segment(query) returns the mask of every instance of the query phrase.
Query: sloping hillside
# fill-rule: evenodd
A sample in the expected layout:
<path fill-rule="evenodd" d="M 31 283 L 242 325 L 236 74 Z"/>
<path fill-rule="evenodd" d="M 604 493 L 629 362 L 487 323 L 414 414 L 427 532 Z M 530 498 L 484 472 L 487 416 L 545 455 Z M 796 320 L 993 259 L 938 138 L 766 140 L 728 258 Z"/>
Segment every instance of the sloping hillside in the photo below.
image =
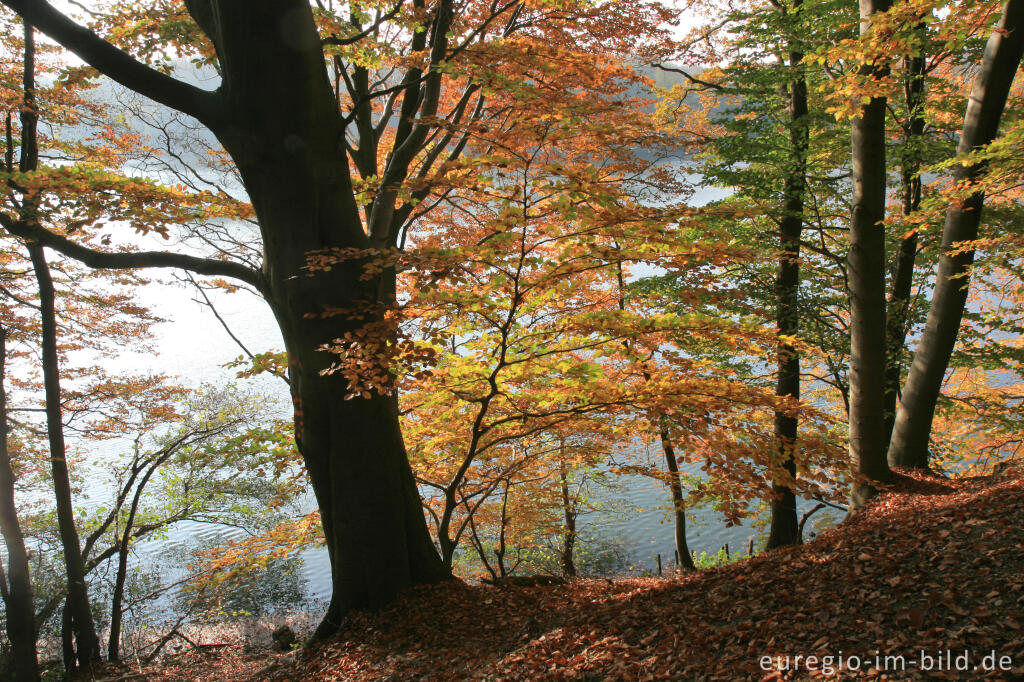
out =
<path fill-rule="evenodd" d="M 861 516 L 801 547 L 773 552 L 717 569 L 675 579 L 581 580 L 570 585 L 527 588 L 470 587 L 459 583 L 416 592 L 382 613 L 357 615 L 341 640 L 316 650 L 286 654 L 221 652 L 218 656 L 192 654 L 178 665 L 146 672 L 145 679 L 240 680 L 561 680 L 715 680 L 810 679 L 828 674 L 835 679 L 1024 678 L 1024 472 L 1017 468 L 992 477 L 952 481 L 905 475 Z"/>

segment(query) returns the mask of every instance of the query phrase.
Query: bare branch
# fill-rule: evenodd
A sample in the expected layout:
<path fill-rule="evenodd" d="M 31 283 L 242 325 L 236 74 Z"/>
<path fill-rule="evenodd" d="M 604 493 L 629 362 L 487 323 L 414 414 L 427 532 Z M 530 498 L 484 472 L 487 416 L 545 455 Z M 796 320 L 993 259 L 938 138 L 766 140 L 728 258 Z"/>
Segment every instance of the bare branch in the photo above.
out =
<path fill-rule="evenodd" d="M 219 93 L 202 90 L 153 69 L 138 61 L 55 9 L 46 0 L 0 0 L 5 5 L 20 15 L 28 22 L 75 54 L 100 72 L 121 84 L 159 103 L 195 117 L 211 127 L 222 120 L 225 114 Z"/>
<path fill-rule="evenodd" d="M 79 261 L 90 267 L 99 269 L 178 268 L 202 275 L 228 277 L 245 282 L 263 294 L 268 293 L 262 273 L 240 263 L 159 251 L 150 251 L 111 253 L 98 251 L 80 245 L 62 236 L 53 233 L 43 227 L 14 219 L 0 212 L 0 225 L 10 233 L 24 239 L 37 242 L 64 255 Z"/>

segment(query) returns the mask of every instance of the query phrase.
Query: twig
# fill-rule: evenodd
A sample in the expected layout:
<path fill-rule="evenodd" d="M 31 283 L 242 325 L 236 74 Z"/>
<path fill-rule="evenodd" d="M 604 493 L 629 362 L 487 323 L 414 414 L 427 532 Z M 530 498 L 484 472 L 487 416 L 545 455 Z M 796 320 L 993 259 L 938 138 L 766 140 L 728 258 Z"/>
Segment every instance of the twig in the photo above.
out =
<path fill-rule="evenodd" d="M 820 502 L 816 506 L 804 514 L 801 519 L 798 526 L 798 537 L 801 543 L 803 542 L 803 532 L 806 522 L 813 514 L 827 506 L 824 502 Z"/>

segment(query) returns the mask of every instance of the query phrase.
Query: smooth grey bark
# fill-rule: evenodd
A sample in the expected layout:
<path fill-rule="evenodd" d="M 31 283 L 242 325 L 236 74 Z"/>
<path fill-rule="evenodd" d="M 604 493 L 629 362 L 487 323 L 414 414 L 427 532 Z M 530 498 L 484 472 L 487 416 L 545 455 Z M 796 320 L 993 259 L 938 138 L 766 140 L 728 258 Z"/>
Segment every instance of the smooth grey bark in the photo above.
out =
<path fill-rule="evenodd" d="M 4 385 L 6 361 L 6 330 L 0 327 L 0 532 L 3 536 L 7 555 L 6 569 L 0 564 L 0 589 L 5 607 L 6 630 L 11 649 L 10 671 L 13 682 L 38 682 L 39 670 L 36 650 L 37 636 L 30 568 L 23 533 L 18 519 L 15 501 L 15 477 L 8 448 L 7 399 Z"/>
<path fill-rule="evenodd" d="M 887 480 L 891 474 L 886 459 L 886 444 L 883 438 L 886 353 L 885 336 L 886 309 L 885 302 L 885 235 L 883 226 L 886 186 L 885 120 L 886 114 L 886 97 L 872 97 L 860 110 L 852 122 L 852 146 L 853 188 L 848 265 L 851 315 L 850 324 L 851 349 L 850 372 L 849 452 L 857 479 L 853 487 L 851 509 L 858 507 L 875 494 L 874 482 Z M 862 36 L 870 33 L 873 15 L 888 10 L 890 0 L 860 0 L 860 32 Z M 862 77 L 883 78 L 888 69 L 866 63 L 860 70 Z"/>
<path fill-rule="evenodd" d="M 889 462 L 895 466 L 927 468 L 929 443 L 933 418 L 943 379 L 955 345 L 967 299 L 970 267 L 974 259 L 974 249 L 953 253 L 960 244 L 977 238 L 984 201 L 984 190 L 977 190 L 961 203 L 954 201 L 947 210 L 935 286 L 925 328 L 905 385 L 888 453 Z M 962 156 L 986 145 L 995 139 L 1010 88 L 1024 54 L 1024 0 L 1010 0 L 1003 5 L 1002 15 L 986 46 L 980 70 L 973 83 L 957 153 Z M 982 177 L 986 169 L 985 163 L 955 166 L 953 173 L 954 180 L 959 186 L 970 187 Z"/>
<path fill-rule="evenodd" d="M 895 420 L 897 399 L 902 382 L 903 357 L 915 263 L 918 247 L 918 230 L 913 228 L 901 238 L 892 279 L 891 295 L 888 300 L 886 326 L 887 350 L 885 409 L 885 441 L 889 443 Z M 903 217 L 908 218 L 919 209 L 922 195 L 922 185 L 920 176 L 921 160 L 921 147 L 925 124 L 923 116 L 925 58 L 924 53 L 904 58 L 905 77 L 904 88 L 908 117 L 904 129 L 906 150 L 901 164 L 901 206 Z M 924 25 L 919 25 L 918 30 L 924 32 Z"/>
<path fill-rule="evenodd" d="M 779 332 L 776 395 L 797 402 L 800 397 L 800 353 L 792 343 L 783 339 L 798 336 L 800 324 L 799 295 L 800 273 L 800 243 L 804 220 L 804 194 L 806 190 L 806 159 L 809 140 L 807 84 L 802 75 L 797 75 L 787 87 L 789 116 L 790 157 L 784 181 L 783 196 L 784 213 L 780 222 L 781 250 L 776 281 L 776 321 Z M 772 480 L 771 520 L 767 548 L 798 544 L 800 540 L 795 494 L 787 485 Z M 796 454 L 798 431 L 798 417 L 789 410 L 776 410 L 774 416 L 774 445 L 777 462 L 792 478 L 796 477 Z M 789 55 L 789 69 L 797 70 L 804 52 L 792 46 Z M 801 0 L 794 0 L 794 9 L 800 8 Z"/>

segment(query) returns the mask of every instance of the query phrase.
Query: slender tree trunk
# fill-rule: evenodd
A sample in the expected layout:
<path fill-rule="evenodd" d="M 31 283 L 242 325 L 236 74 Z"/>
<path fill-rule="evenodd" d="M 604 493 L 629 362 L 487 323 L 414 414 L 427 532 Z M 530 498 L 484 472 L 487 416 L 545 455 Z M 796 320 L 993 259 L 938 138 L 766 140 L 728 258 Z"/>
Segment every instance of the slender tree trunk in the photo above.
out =
<path fill-rule="evenodd" d="M 970 195 L 962 204 L 955 202 L 947 209 L 935 287 L 925 329 L 905 385 L 888 453 L 889 461 L 894 465 L 927 469 L 929 442 L 933 417 L 943 379 L 955 345 L 967 298 L 969 279 L 967 275 L 974 258 L 973 249 L 955 254 L 950 252 L 960 244 L 977 238 L 985 192 L 979 190 Z M 957 153 L 963 155 L 988 144 L 995 139 L 1010 87 L 1019 67 L 1024 49 L 1024 0 L 1010 0 L 1004 4 L 1002 17 L 987 43 L 980 72 L 973 83 Z M 985 164 L 959 165 L 954 170 L 954 179 L 959 186 L 969 186 L 977 182 L 985 172 Z"/>
<path fill-rule="evenodd" d="M 61 409 L 61 396 L 57 347 L 54 287 L 42 248 L 37 244 L 29 244 L 28 249 L 35 272 L 40 294 L 40 311 L 42 334 L 42 355 L 51 468 L 59 531 L 64 555 L 68 586 L 68 607 L 75 639 L 77 664 L 84 668 L 100 660 L 100 647 L 91 612 L 85 578 L 85 569 L 78 532 L 75 525 L 71 486 L 66 456 Z"/>
<path fill-rule="evenodd" d="M 859 477 L 853 488 L 851 508 L 857 508 L 875 494 L 874 481 L 886 481 L 891 475 L 886 458 L 886 444 L 883 438 L 885 417 L 886 315 L 885 298 L 885 236 L 883 224 L 886 188 L 885 129 L 886 101 L 884 97 L 872 97 L 868 104 L 862 106 L 852 125 L 853 196 L 848 262 L 851 323 L 849 449 L 855 472 Z M 889 9 L 889 0 L 860 0 L 861 36 L 870 33 L 873 15 Z M 861 69 L 861 75 L 877 78 L 883 77 L 889 69 L 865 64 Z"/>
<path fill-rule="evenodd" d="M 902 380 L 902 361 L 907 330 L 907 322 L 918 242 L 918 231 L 916 227 L 911 229 L 902 237 L 894 269 L 891 295 L 888 302 L 886 323 L 887 345 L 885 412 L 885 442 L 889 442 L 895 421 L 897 399 Z M 902 212 L 904 219 L 908 218 L 919 209 L 922 193 L 922 185 L 920 175 L 922 138 L 925 126 L 923 115 L 925 56 L 921 54 L 904 59 L 906 73 L 904 86 L 908 115 L 906 127 L 905 151 L 901 166 Z M 925 26 L 921 25 L 917 28 L 922 32 Z"/>
<path fill-rule="evenodd" d="M 504 486 L 500 518 L 498 544 L 495 550 L 495 556 L 498 568 L 499 577 L 504 578 L 508 576 L 510 571 L 506 564 L 507 546 L 507 532 L 509 524 L 508 506 L 510 483 L 510 478 L 503 478 Z"/>
<path fill-rule="evenodd" d="M 107 660 L 114 662 L 121 660 L 119 651 L 123 606 L 123 597 L 127 574 L 128 545 L 130 530 L 127 530 L 119 541 L 118 556 L 118 562 L 111 604 L 110 624 L 108 637 Z M 127 528 L 131 528 L 130 524 Z"/>
<path fill-rule="evenodd" d="M 128 559 L 135 520 L 142 495 L 145 488 L 152 476 L 167 457 L 156 459 L 149 467 L 145 474 L 138 482 L 118 544 L 117 553 L 118 561 L 114 587 L 111 603 L 111 609 L 107 656 L 109 661 L 119 661 L 119 650 L 123 611 L 123 600 L 128 568 Z"/>
<path fill-rule="evenodd" d="M 57 348 L 54 288 L 42 246 L 29 242 L 28 249 L 39 287 L 42 353 L 47 425 L 53 487 L 68 584 L 68 608 L 77 647 L 77 665 L 87 667 L 100 660 L 100 650 L 88 599 L 83 558 L 74 516 L 62 421 L 58 355 Z M 32 26 L 25 22 L 24 91 L 24 105 L 21 112 L 22 146 L 19 168 L 22 172 L 33 172 L 38 167 L 37 128 L 38 115 L 35 104 L 34 51 L 34 32 Z M 34 220 L 34 205 L 26 198 L 21 210 L 23 220 Z M 70 667 L 76 663 L 73 659 L 64 663 Z"/>
<path fill-rule="evenodd" d="M 790 164 L 787 168 L 784 184 L 784 214 L 780 223 L 781 252 L 776 282 L 776 317 L 779 330 L 777 396 L 790 399 L 794 403 L 800 399 L 800 353 L 788 339 L 799 334 L 800 241 L 803 225 L 804 194 L 806 190 L 806 160 L 809 133 L 807 122 L 808 106 L 806 80 L 799 75 L 788 86 L 789 106 Z M 767 548 L 799 544 L 796 498 L 792 490 L 776 478 L 772 481 L 771 522 Z M 776 461 L 793 479 L 796 475 L 796 453 L 799 419 L 789 410 L 776 410 L 774 417 L 774 437 Z M 804 54 L 800 50 L 792 48 L 789 57 L 789 69 L 798 69 Z M 793 8 L 799 8 L 801 1 L 796 0 Z"/>
<path fill-rule="evenodd" d="M 61 632 L 60 630 L 62 657 L 66 671 L 71 671 L 76 669 L 74 636 L 72 618 L 67 596 L 65 596 L 61 610 Z"/>
<path fill-rule="evenodd" d="M 449 572 L 453 566 L 454 554 L 465 528 L 465 523 L 457 524 L 453 538 L 451 525 L 458 505 L 457 501 L 466 476 L 477 455 L 480 439 L 485 431 L 484 420 L 488 412 L 491 401 L 497 394 L 496 384 L 492 384 L 491 393 L 480 401 L 471 431 L 471 437 L 467 449 L 457 470 L 444 487 L 444 507 L 436 529 L 437 540 L 441 553 L 441 562 Z M 504 512 L 507 505 L 508 479 L 503 479 L 506 481 L 505 496 L 502 509 L 503 517 L 501 539 L 503 548 L 504 532 Z M 492 370 L 490 378 L 494 379 L 504 364 L 501 362 Z M 473 512 L 471 508 L 467 507 L 467 514 L 471 517 Z"/>
<path fill-rule="evenodd" d="M 651 424 L 657 428 L 669 476 L 669 483 L 673 504 L 673 514 L 676 552 L 679 558 L 679 570 L 696 570 L 686 539 L 685 499 L 683 493 L 677 460 L 667 424 L 664 415 L 658 415 Z M 625 290 L 624 275 L 621 261 L 616 261 L 616 270 L 618 293 L 618 305 L 620 310 L 625 311 Z M 645 381 L 649 381 L 651 376 L 645 364 L 640 360 L 641 371 Z M 622 340 L 628 357 L 630 354 L 630 345 L 628 340 Z"/>
<path fill-rule="evenodd" d="M 578 575 L 574 561 L 574 551 L 576 540 L 577 530 L 576 526 L 577 512 L 572 502 L 569 492 L 567 468 L 564 459 L 560 463 L 560 484 L 561 498 L 564 517 L 563 542 L 561 557 L 561 564 L 563 576 L 567 578 L 573 578 Z"/>
<path fill-rule="evenodd" d="M 667 426 L 662 422 L 659 426 L 659 435 L 670 478 L 669 482 L 673 503 L 673 507 L 675 538 L 675 546 L 679 559 L 680 570 L 696 571 L 688 546 L 686 536 L 685 498 L 683 494 L 677 459 Z"/>
<path fill-rule="evenodd" d="M 114 662 L 121 660 L 119 650 L 120 642 L 123 606 L 123 597 L 127 574 L 130 530 L 131 526 L 127 525 L 126 530 L 119 542 L 117 571 L 115 577 L 115 583 L 111 603 L 110 625 L 108 637 L 107 660 Z"/>
<path fill-rule="evenodd" d="M 33 595 L 28 558 L 24 538 L 17 515 L 15 500 L 15 477 L 10 458 L 8 447 L 7 405 L 4 385 L 6 356 L 6 331 L 0 326 L 0 531 L 3 535 L 7 556 L 7 568 L 4 572 L 0 561 L 0 580 L 4 581 L 2 594 L 5 607 L 6 627 L 12 655 L 11 670 L 13 682 L 38 682 L 39 672 L 36 650 L 37 632 L 34 614 Z"/>

